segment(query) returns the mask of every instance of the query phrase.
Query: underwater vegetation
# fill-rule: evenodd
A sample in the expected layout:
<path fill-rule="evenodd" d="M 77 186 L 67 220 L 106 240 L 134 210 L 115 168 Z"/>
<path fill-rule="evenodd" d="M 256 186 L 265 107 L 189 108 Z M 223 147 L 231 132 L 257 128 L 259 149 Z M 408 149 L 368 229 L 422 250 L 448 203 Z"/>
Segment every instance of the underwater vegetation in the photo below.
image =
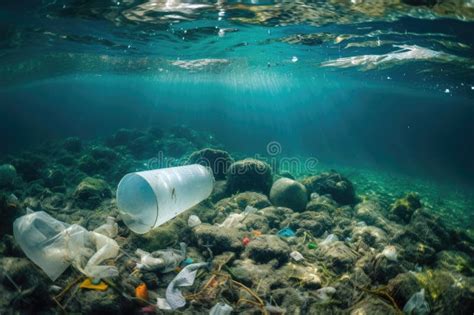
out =
<path fill-rule="evenodd" d="M 246 314 L 468 314 L 474 309 L 474 238 L 459 228 L 455 229 L 427 206 L 428 200 L 414 191 L 388 199 L 335 170 L 322 170 L 306 174 L 292 174 L 285 170 L 274 168 L 263 160 L 228 151 L 213 136 L 182 126 L 167 129 L 151 128 L 145 130 L 121 129 L 110 137 L 86 141 L 76 138 L 55 141 L 3 158 L 0 168 L 0 256 L 0 313 L 35 313 L 140 314 L 167 313 L 170 306 L 183 314 L 228 314 L 232 312 Z M 142 235 L 131 232 L 120 218 L 114 197 L 116 184 L 125 173 L 160 167 L 200 163 L 210 167 L 216 179 L 214 190 L 209 198 L 156 229 Z M 28 211 L 43 211 L 61 222 L 79 225 L 85 229 L 110 236 L 120 248 L 119 254 L 104 261 L 104 266 L 116 268 L 118 274 L 96 283 L 71 266 L 54 282 L 24 254 L 12 235 L 13 221 Z M 182 293 L 182 299 L 170 300 L 170 286 Z M 154 159 L 160 151 L 170 158 L 166 161 Z"/>

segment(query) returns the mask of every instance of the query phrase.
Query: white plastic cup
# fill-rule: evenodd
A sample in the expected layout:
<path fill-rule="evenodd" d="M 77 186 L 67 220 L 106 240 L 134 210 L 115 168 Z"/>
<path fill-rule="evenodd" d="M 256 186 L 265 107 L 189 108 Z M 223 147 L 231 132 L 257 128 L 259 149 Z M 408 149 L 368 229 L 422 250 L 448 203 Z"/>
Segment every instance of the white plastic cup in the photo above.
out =
<path fill-rule="evenodd" d="M 118 207 L 122 218 L 125 224 L 135 233 L 142 234 L 147 232 L 161 225 L 210 196 L 212 192 L 214 184 L 214 178 L 211 171 L 207 168 L 198 164 L 146 171 L 126 174 L 119 182 L 116 195 Z"/>

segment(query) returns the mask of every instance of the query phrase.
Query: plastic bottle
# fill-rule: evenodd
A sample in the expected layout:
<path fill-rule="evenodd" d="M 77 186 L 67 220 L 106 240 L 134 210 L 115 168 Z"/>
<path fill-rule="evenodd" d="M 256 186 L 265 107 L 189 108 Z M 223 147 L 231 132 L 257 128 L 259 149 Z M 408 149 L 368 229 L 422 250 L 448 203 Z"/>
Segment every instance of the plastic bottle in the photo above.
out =
<path fill-rule="evenodd" d="M 117 203 L 122 218 L 125 224 L 135 233 L 142 234 L 165 223 L 179 214 L 197 204 L 208 197 L 212 193 L 214 182 L 214 178 L 211 171 L 202 165 L 194 164 L 185 166 L 162 169 L 126 174 L 120 182 L 117 189 Z"/>

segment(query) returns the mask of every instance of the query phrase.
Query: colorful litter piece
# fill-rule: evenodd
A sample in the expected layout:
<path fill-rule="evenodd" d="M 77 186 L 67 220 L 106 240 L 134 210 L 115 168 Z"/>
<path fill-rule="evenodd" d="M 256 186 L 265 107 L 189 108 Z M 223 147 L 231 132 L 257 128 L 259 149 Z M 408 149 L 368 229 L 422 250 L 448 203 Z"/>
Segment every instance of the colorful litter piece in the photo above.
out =
<path fill-rule="evenodd" d="M 105 282 L 101 281 L 97 284 L 94 284 L 90 278 L 89 277 L 80 284 L 80 288 L 83 289 L 88 289 L 100 291 L 105 291 L 108 289 L 108 285 Z"/>

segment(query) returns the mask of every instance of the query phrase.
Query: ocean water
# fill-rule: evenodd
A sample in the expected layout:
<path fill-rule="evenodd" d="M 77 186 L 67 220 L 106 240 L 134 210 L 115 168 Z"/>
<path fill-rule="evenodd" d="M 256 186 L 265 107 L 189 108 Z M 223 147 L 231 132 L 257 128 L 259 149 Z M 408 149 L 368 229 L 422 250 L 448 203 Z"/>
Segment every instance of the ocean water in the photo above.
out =
<path fill-rule="evenodd" d="M 346 0 L 314 1 L 218 1 L 142 0 L 94 1 L 78 0 L 6 1 L 0 3 L 0 164 L 15 164 L 24 152 L 47 159 L 47 164 L 39 164 L 37 178 L 22 178 L 19 187 L 3 189 L 8 194 L 13 193 L 23 202 L 34 185 L 47 170 L 54 169 L 55 150 L 66 138 L 77 137 L 86 144 L 100 145 L 120 129 L 146 130 L 157 126 L 166 132 L 179 126 L 203 135 L 199 144 L 191 144 L 172 158 L 185 158 L 195 150 L 211 145 L 227 151 L 236 159 L 255 157 L 271 164 L 274 160 L 293 159 L 297 161 L 290 173 L 299 180 L 332 169 L 338 171 L 354 183 L 358 196 L 380 199 L 387 209 L 397 199 L 412 191 L 419 193 L 426 210 L 440 217 L 443 223 L 474 237 L 474 2 L 469 0 L 383 1 Z M 145 143 L 138 157 L 122 156 L 141 166 L 131 166 L 123 171 L 143 170 L 161 152 Z M 119 182 L 105 171 L 92 169 L 85 172 L 88 176 L 105 178 L 113 190 Z M 78 180 L 65 183 L 65 193 L 70 198 Z M 277 166 L 273 170 L 276 175 L 286 171 Z M 79 176 L 71 170 L 65 176 Z"/>

